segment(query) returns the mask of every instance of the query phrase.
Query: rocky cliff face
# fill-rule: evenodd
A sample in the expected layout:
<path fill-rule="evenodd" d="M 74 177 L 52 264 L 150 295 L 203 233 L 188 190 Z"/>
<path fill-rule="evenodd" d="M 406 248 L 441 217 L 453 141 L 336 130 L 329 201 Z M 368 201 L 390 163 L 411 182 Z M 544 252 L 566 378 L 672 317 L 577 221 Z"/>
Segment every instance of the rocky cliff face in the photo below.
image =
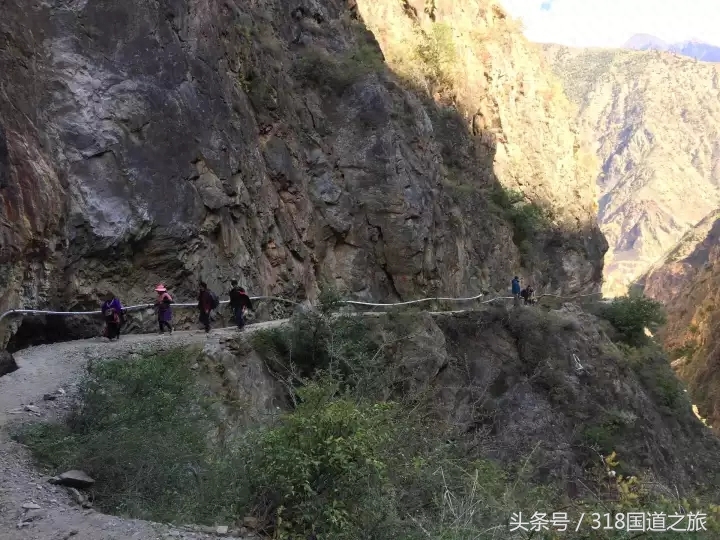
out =
<path fill-rule="evenodd" d="M 0 25 L 0 201 L 0 311 L 18 306 L 78 309 L 96 306 L 101 292 L 112 288 L 127 302 L 147 299 L 154 282 L 165 281 L 180 299 L 190 298 L 200 277 L 220 291 L 231 277 L 238 277 L 254 292 L 312 298 L 320 281 L 331 281 L 355 297 L 382 300 L 441 292 L 446 295 L 476 293 L 484 288 L 505 288 L 509 276 L 520 269 L 540 286 L 567 291 L 590 290 L 600 282 L 605 241 L 594 222 L 592 174 L 577 161 L 578 143 L 566 101 L 532 49 L 495 3 L 466 0 L 451 11 L 450 3 L 436 2 L 424 12 L 421 2 L 263 1 L 251 3 L 166 0 L 153 4 L 132 0 L 23 2 L 6 0 Z M 498 196 L 500 186 L 522 189 L 529 207 Z M 543 206 L 542 220 L 523 223 L 523 209 Z"/>
<path fill-rule="evenodd" d="M 666 306 L 668 322 L 658 335 L 675 358 L 673 366 L 680 377 L 687 382 L 688 389 L 701 414 L 716 430 L 720 424 L 720 371 L 717 366 L 720 355 L 720 349 L 717 337 L 720 330 L 720 313 L 717 307 L 720 302 L 720 212 L 716 211 L 687 234 L 670 253 L 661 264 L 656 265 L 641 281 L 646 295 L 662 301 Z"/>
<path fill-rule="evenodd" d="M 717 244 L 720 239 L 720 210 L 712 212 L 686 233 L 667 255 L 653 265 L 647 273 L 638 281 L 638 285 L 642 286 L 646 295 L 668 305 L 672 305 L 681 299 L 684 289 L 690 286 L 697 276 L 716 262 L 719 254 Z"/>
<path fill-rule="evenodd" d="M 596 152 L 603 165 L 598 181 L 602 196 L 599 205 L 599 223 L 610 244 L 605 267 L 606 281 L 603 291 L 611 295 L 624 294 L 628 286 L 648 270 L 653 263 L 665 255 L 686 232 L 720 205 L 720 66 L 656 51 L 641 52 L 616 49 L 574 49 L 552 45 L 543 48 L 554 70 L 562 79 L 569 96 L 578 106 L 579 121 L 596 140 Z"/>

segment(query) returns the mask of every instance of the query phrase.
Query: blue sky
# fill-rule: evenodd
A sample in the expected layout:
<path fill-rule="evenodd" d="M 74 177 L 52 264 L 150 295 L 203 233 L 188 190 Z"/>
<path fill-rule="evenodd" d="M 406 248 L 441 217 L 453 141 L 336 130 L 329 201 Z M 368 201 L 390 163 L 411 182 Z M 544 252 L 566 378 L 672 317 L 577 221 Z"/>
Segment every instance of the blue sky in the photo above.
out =
<path fill-rule="evenodd" d="M 533 41 L 558 43 L 574 46 L 621 46 L 632 34 L 643 33 L 652 34 L 668 42 L 673 42 L 696 39 L 720 46 L 720 0 L 500 0 L 509 13 L 523 21 L 526 36 Z"/>

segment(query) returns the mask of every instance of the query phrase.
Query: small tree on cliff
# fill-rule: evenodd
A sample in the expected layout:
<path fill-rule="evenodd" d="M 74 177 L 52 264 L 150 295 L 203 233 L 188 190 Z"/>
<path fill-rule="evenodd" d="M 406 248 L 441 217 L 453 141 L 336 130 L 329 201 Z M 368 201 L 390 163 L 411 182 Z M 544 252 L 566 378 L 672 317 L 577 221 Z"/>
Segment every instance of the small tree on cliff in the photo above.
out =
<path fill-rule="evenodd" d="M 615 298 L 603 311 L 602 315 L 620 332 L 623 340 L 631 344 L 640 344 L 645 338 L 645 328 L 652 330 L 665 323 L 666 319 L 662 304 L 656 301 L 641 295 L 631 295 Z"/>

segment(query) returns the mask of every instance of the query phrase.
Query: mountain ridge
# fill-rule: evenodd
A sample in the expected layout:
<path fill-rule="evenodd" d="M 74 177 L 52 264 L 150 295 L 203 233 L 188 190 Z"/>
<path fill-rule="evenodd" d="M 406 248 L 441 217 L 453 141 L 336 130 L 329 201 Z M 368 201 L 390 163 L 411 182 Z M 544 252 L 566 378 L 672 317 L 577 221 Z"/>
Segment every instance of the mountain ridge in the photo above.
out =
<path fill-rule="evenodd" d="M 720 205 L 720 65 L 700 62 L 665 52 L 615 49 L 577 49 L 556 45 L 543 45 L 543 50 L 556 73 L 562 79 L 569 97 L 577 106 L 578 121 L 595 142 L 595 151 L 602 164 L 602 171 L 597 179 L 601 194 L 599 205 L 599 223 L 609 242 L 610 249 L 606 257 L 604 293 L 615 295 L 622 294 L 689 230 Z"/>
<path fill-rule="evenodd" d="M 720 62 L 720 47 L 697 39 L 692 39 L 674 43 L 669 43 L 655 36 L 648 34 L 636 34 L 627 40 L 622 47 L 626 48 L 644 51 L 653 50 L 674 53 L 690 57 L 699 61 L 714 62 Z"/>

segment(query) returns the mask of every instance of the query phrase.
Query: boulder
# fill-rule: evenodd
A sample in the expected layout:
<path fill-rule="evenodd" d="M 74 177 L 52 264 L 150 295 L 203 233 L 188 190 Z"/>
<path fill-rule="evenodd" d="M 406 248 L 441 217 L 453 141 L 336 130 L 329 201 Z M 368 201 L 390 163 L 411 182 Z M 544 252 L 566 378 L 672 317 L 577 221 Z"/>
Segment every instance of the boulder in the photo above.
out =
<path fill-rule="evenodd" d="M 51 479 L 51 483 L 64 486 L 76 488 L 87 488 L 92 486 L 95 482 L 95 480 L 88 476 L 85 472 L 78 470 L 71 470 L 61 474 L 55 478 Z"/>

